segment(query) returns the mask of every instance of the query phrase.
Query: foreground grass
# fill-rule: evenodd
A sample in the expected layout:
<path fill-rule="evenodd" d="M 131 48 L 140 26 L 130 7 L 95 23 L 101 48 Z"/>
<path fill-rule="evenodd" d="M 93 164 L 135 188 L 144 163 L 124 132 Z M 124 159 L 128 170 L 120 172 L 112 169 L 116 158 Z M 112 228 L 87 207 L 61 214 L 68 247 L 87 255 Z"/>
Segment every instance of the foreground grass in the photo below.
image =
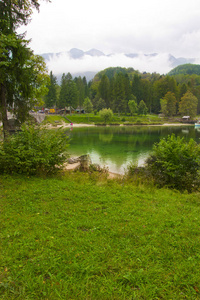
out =
<path fill-rule="evenodd" d="M 110 181 L 100 180 L 97 175 L 90 175 L 78 173 L 69 173 L 62 177 L 46 178 L 31 178 L 16 176 L 0 176 L 0 235 L 1 239 L 0 260 L 0 299 L 130 299 L 200 299 L 200 241 L 199 237 L 200 219 L 200 205 L 199 194 L 181 194 L 177 192 L 138 185 L 123 181 Z"/>

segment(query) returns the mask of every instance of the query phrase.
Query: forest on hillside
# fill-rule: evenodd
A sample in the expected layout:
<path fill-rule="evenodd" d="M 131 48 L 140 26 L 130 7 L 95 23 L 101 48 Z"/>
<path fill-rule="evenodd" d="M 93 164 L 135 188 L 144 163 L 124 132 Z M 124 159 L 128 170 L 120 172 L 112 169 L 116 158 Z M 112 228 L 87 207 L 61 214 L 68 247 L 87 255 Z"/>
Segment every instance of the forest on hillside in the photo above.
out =
<path fill-rule="evenodd" d="M 171 72 L 167 75 L 161 75 L 157 73 L 141 73 L 131 68 L 108 68 L 96 74 L 92 81 L 87 82 L 86 77 L 78 77 L 72 78 L 72 74 L 68 73 L 62 75 L 61 84 L 58 86 L 56 77 L 50 72 L 50 82 L 48 86 L 49 91 L 45 98 L 45 104 L 48 108 L 56 106 L 58 108 L 72 107 L 76 109 L 78 107 L 83 108 L 85 98 L 90 99 L 94 111 L 99 111 L 105 108 L 111 108 L 113 112 L 126 114 L 131 112 L 130 108 L 129 101 L 134 101 L 138 107 L 142 101 L 145 104 L 146 112 L 158 114 L 163 113 L 168 116 L 180 114 L 185 115 L 195 115 L 200 113 L 200 76 L 195 64 L 194 71 L 191 75 L 192 65 L 183 65 L 184 72 L 178 71 Z M 190 112 L 191 105 L 195 113 Z"/>

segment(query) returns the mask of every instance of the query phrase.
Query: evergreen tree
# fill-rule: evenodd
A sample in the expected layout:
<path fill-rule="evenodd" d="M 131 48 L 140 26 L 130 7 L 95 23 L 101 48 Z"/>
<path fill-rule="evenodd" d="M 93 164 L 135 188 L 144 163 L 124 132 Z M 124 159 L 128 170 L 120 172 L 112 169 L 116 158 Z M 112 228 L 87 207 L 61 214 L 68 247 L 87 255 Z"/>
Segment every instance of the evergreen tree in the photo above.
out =
<path fill-rule="evenodd" d="M 63 74 L 61 80 L 61 86 L 59 99 L 58 103 L 58 107 L 61 108 L 69 107 L 71 111 L 72 106 L 74 109 L 77 108 L 78 102 L 78 92 L 76 83 L 72 80 L 72 77 L 70 73 L 66 74 L 68 75 Z"/>
<path fill-rule="evenodd" d="M 66 76 L 64 72 L 61 79 L 61 84 L 60 93 L 58 101 L 58 107 L 61 108 L 65 108 L 66 106 L 66 96 L 67 92 L 66 85 Z"/>
<path fill-rule="evenodd" d="M 83 78 L 83 84 L 85 88 L 85 97 L 89 97 L 89 84 L 92 82 L 88 83 L 87 84 L 87 80 L 85 76 Z"/>
<path fill-rule="evenodd" d="M 136 97 L 139 102 L 142 98 L 142 93 L 141 80 L 141 76 L 140 76 L 137 74 L 135 74 L 133 78 L 132 85 L 132 94 L 136 96 Z"/>
<path fill-rule="evenodd" d="M 97 111 L 99 111 L 105 108 L 106 108 L 106 104 L 104 100 L 105 99 L 100 98 L 96 103 L 96 107 Z"/>
<path fill-rule="evenodd" d="M 110 107 L 109 94 L 110 83 L 108 77 L 105 75 L 103 75 L 99 84 L 98 89 L 98 93 L 100 98 L 104 99 L 107 108 Z"/>
<path fill-rule="evenodd" d="M 114 89 L 114 103 L 115 111 L 117 111 L 119 115 L 121 113 L 119 112 L 124 112 L 126 107 L 125 92 L 124 76 L 123 73 L 118 73 L 115 78 Z"/>
<path fill-rule="evenodd" d="M 49 107 L 50 108 L 56 105 L 57 99 L 57 92 L 56 88 L 57 84 L 57 78 L 52 74 L 52 70 L 50 73 L 50 81 L 48 85 L 47 86 L 48 90 L 48 94 L 45 97 L 45 103 L 46 107 Z"/>
<path fill-rule="evenodd" d="M 130 81 L 128 75 L 129 74 L 125 74 L 124 76 L 124 80 L 125 96 L 124 111 L 126 113 L 128 109 L 128 102 L 131 96 L 131 86 Z"/>
<path fill-rule="evenodd" d="M 16 29 L 21 25 L 26 25 L 30 20 L 31 13 L 33 8 L 39 9 L 39 2 L 36 0 L 18 0 L 14 1 L 10 0 L 0 0 L 0 43 L 1 47 L 0 52 L 0 110 L 2 115 L 3 127 L 4 132 L 9 130 L 9 124 L 7 116 L 7 110 L 13 108 L 14 108 L 14 112 L 17 118 L 22 122 L 27 118 L 29 110 L 40 100 L 42 95 L 47 91 L 46 87 L 48 78 L 43 58 L 38 56 L 34 56 L 28 45 L 29 42 L 24 39 L 24 35 L 18 35 Z"/>
<path fill-rule="evenodd" d="M 93 109 L 93 106 L 91 100 L 90 101 L 89 97 L 88 97 L 84 99 L 83 107 L 84 107 L 86 113 L 91 113 Z"/>
<path fill-rule="evenodd" d="M 114 112 L 115 110 L 115 81 L 114 77 L 110 79 L 110 83 L 109 94 L 109 98 L 110 106 Z"/>
<path fill-rule="evenodd" d="M 153 100 L 152 97 L 152 83 L 147 79 L 142 79 L 141 82 L 141 86 L 142 92 L 141 90 L 142 99 L 144 99 L 144 101 L 150 112 L 151 112 L 152 100 Z"/>
<path fill-rule="evenodd" d="M 82 79 L 79 75 L 78 79 L 77 76 L 74 80 L 75 84 L 76 83 L 78 94 L 78 102 L 77 104 L 80 108 L 80 110 L 83 106 L 84 99 L 88 96 L 88 88 L 87 81 L 85 75 Z"/>
<path fill-rule="evenodd" d="M 186 92 L 187 92 L 188 88 L 186 84 L 187 83 L 182 83 L 184 84 L 180 84 L 179 91 L 179 99 L 181 99 Z"/>

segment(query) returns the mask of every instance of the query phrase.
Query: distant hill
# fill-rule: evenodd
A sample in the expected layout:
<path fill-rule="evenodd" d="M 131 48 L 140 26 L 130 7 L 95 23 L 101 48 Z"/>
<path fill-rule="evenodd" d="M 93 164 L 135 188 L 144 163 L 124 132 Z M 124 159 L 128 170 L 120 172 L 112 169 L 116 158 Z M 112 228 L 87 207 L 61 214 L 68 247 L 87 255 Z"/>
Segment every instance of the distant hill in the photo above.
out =
<path fill-rule="evenodd" d="M 143 79 L 147 79 L 150 81 L 154 81 L 160 78 L 161 75 L 160 74 L 155 72 L 153 73 L 141 72 L 132 68 L 113 67 L 109 67 L 95 74 L 93 81 L 97 82 L 101 80 L 101 78 L 105 75 L 110 79 L 112 79 L 115 75 L 116 74 L 122 73 L 124 75 L 128 75 L 130 81 L 131 80 L 133 79 L 135 75 L 137 75 Z"/>
<path fill-rule="evenodd" d="M 109 79 L 113 78 L 115 74 L 122 73 L 125 75 L 126 74 L 135 74 L 135 73 L 139 74 L 140 73 L 132 68 L 113 67 L 109 67 L 111 68 L 107 68 L 99 72 L 95 75 L 94 80 L 97 81 L 102 78 L 103 75 L 106 75 Z"/>
<path fill-rule="evenodd" d="M 173 75 L 177 75 L 181 74 L 186 75 L 191 75 L 193 74 L 200 75 L 200 65 L 194 64 L 184 64 L 180 65 L 173 69 L 167 74 L 171 76 Z"/>

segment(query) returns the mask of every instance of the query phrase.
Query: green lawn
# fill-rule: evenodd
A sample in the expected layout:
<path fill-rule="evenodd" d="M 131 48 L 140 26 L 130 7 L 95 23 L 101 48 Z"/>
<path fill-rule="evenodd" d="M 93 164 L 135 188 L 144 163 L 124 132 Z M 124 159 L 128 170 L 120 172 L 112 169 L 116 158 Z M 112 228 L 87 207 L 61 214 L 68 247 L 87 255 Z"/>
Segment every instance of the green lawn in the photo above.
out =
<path fill-rule="evenodd" d="M 0 176 L 0 299 L 95 299 L 200 299 L 200 199 L 199 194 L 183 194 L 165 189 L 157 189 L 151 186 L 136 185 L 123 179 L 118 181 L 101 179 L 97 174 L 69 173 L 65 175 L 48 178 L 13 176 Z"/>
<path fill-rule="evenodd" d="M 104 122 L 102 118 L 100 118 L 99 114 L 95 115 L 94 113 L 89 113 L 91 114 L 83 114 L 79 115 L 79 114 L 66 115 L 67 119 L 63 116 L 59 115 L 47 115 L 44 121 L 43 120 L 43 124 L 52 123 L 50 124 L 56 125 L 60 124 L 63 122 L 69 123 L 69 120 L 74 123 L 98 124 L 103 124 Z M 140 124 L 138 125 L 146 124 L 144 125 L 153 124 L 162 124 L 164 121 L 157 115 L 137 116 L 139 115 L 131 116 L 126 116 L 124 115 L 118 116 L 118 114 L 114 114 L 113 118 L 112 119 L 109 123 L 110 124 L 134 124 Z"/>

